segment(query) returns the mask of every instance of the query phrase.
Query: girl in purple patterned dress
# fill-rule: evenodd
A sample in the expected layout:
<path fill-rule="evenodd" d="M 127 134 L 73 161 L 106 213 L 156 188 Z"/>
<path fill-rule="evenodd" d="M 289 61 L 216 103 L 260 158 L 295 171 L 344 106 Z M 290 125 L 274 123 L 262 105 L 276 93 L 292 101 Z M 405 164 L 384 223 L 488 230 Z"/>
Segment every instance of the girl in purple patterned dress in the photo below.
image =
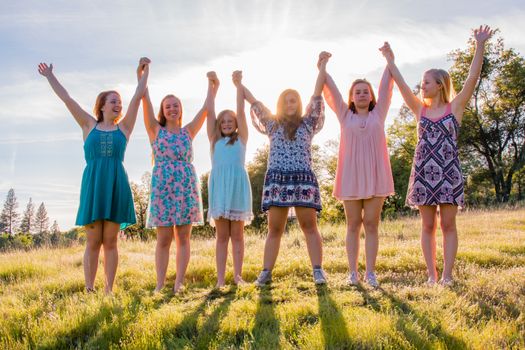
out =
<path fill-rule="evenodd" d="M 192 141 L 202 126 L 206 118 L 208 104 L 214 99 L 218 83 L 214 72 L 208 72 L 208 89 L 207 98 L 204 105 L 191 122 L 182 128 L 182 106 L 180 100 L 173 95 L 167 95 L 162 99 L 157 120 L 155 117 L 149 94 L 147 89 L 143 97 L 144 121 L 153 152 L 154 158 L 150 199 L 150 206 L 148 216 L 147 227 L 157 227 L 157 242 L 155 256 L 157 279 L 156 291 L 160 291 L 164 285 L 167 271 L 171 243 L 174 236 L 176 243 L 176 278 L 173 291 L 177 292 L 181 289 L 190 256 L 190 237 L 192 224 L 202 224 L 203 220 L 202 205 L 199 182 L 196 172 L 191 162 L 193 158 Z"/>
<path fill-rule="evenodd" d="M 415 115 L 418 123 L 418 143 L 416 147 L 407 196 L 407 205 L 418 208 L 422 219 L 422 229 L 421 244 L 427 267 L 429 285 L 435 284 L 438 277 L 436 266 L 436 240 L 437 214 L 439 206 L 440 225 L 443 233 L 444 263 L 440 284 L 447 286 L 453 285 L 452 272 L 458 246 L 456 219 L 458 207 L 462 207 L 464 198 L 463 181 L 458 155 L 457 142 L 459 127 L 465 109 L 472 95 L 481 72 L 485 44 L 494 32 L 487 26 L 481 27 L 474 31 L 476 48 L 468 76 L 461 91 L 455 97 L 449 73 L 440 69 L 431 69 L 424 74 L 421 84 L 420 98 L 415 96 L 403 78 L 394 62 L 394 57 L 389 45 L 383 52 L 392 75 L 407 105 Z"/>
<path fill-rule="evenodd" d="M 303 117 L 300 95 L 294 90 L 286 90 L 280 95 L 277 105 L 277 112 L 275 116 L 244 87 L 244 94 L 246 99 L 251 105 L 251 114 L 253 124 L 258 131 L 269 136 L 270 142 L 270 149 L 267 172 L 265 178 L 263 190 L 262 209 L 268 213 L 268 234 L 265 244 L 263 270 L 255 282 L 259 287 L 271 281 L 271 272 L 275 264 L 280 246 L 280 242 L 287 220 L 289 207 L 294 207 L 300 227 L 305 235 L 309 255 L 313 269 L 313 275 L 315 284 L 326 284 L 326 277 L 322 267 L 322 242 L 317 226 L 316 211 L 321 211 L 320 193 L 316 177 L 312 170 L 311 147 L 312 137 L 322 128 L 324 121 L 324 106 L 321 94 L 325 80 L 327 58 L 319 63 L 319 72 L 312 98 Z"/>

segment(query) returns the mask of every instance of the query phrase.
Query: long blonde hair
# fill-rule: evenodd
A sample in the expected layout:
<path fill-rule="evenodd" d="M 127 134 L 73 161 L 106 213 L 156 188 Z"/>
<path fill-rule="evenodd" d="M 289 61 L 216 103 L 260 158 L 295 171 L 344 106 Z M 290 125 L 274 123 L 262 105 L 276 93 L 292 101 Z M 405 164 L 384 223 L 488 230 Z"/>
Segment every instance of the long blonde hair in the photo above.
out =
<path fill-rule="evenodd" d="M 442 69 L 430 69 L 423 74 L 429 73 L 435 80 L 438 84 L 442 86 L 442 89 L 440 89 L 440 99 L 442 103 L 447 104 L 451 102 L 456 95 L 456 93 L 454 89 L 452 80 L 448 72 Z M 430 105 L 428 98 L 423 98 L 422 92 L 420 90 L 420 98 L 426 106 Z"/>
<path fill-rule="evenodd" d="M 160 125 L 164 127 L 166 124 L 166 118 L 163 109 L 163 105 L 166 99 L 170 98 L 174 98 L 178 101 L 179 105 L 179 121 L 178 119 L 179 128 L 182 128 L 182 122 L 183 110 L 181 101 L 179 98 L 172 94 L 168 94 L 161 100 L 160 107 L 157 118 L 159 122 Z"/>
<path fill-rule="evenodd" d="M 285 89 L 280 95 L 278 99 L 277 106 L 277 113 L 276 111 L 277 122 L 283 126 L 286 138 L 289 140 L 294 140 L 296 132 L 302 121 L 302 104 L 301 99 L 299 94 L 296 90 L 290 89 Z M 298 105 L 296 113 L 292 116 L 287 116 L 285 113 L 285 98 L 287 94 L 292 94 L 298 100 Z"/>

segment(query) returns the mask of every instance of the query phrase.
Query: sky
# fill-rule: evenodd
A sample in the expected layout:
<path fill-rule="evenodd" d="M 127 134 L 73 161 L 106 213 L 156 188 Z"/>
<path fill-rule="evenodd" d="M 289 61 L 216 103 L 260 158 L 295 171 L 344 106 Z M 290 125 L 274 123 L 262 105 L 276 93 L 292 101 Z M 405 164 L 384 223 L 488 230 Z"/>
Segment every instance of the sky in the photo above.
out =
<path fill-rule="evenodd" d="M 44 202 L 51 221 L 56 220 L 62 230 L 72 229 L 78 207 L 81 177 L 85 164 L 81 129 L 37 70 L 38 62 L 53 63 L 55 75 L 76 101 L 87 111 L 91 111 L 98 92 L 116 88 L 121 94 L 125 110 L 136 87 L 135 70 L 140 57 L 147 56 L 152 60 L 148 87 L 156 112 L 163 96 L 172 92 L 182 100 L 184 110 L 183 125 L 191 120 L 203 104 L 207 89 L 206 71 L 215 70 L 222 82 L 216 100 L 216 110 L 235 109 L 235 92 L 231 79 L 232 70 L 243 70 L 243 83 L 274 112 L 278 95 L 286 88 L 298 89 L 305 106 L 312 94 L 317 73 L 316 63 L 319 52 L 325 50 L 333 55 L 327 67 L 344 97 L 353 79 L 366 78 L 377 88 L 385 63 L 378 49 L 384 41 L 389 41 L 396 55 L 396 62 L 409 85 L 416 86 L 425 70 L 431 68 L 449 68 L 451 64 L 446 55 L 454 50 L 465 48 L 473 29 L 484 23 L 498 29 L 506 45 L 525 55 L 525 5 L 522 0 L 480 1 L 414 1 L 284 0 L 246 1 L 100 0 L 20 0 L 3 3 L 0 15 L 0 61 L 3 75 L 0 84 L 0 203 L 4 203 L 8 190 L 13 187 L 19 204 L 18 212 L 22 213 L 31 197 L 36 206 Z M 131 181 L 139 182 L 143 173 L 151 170 L 151 150 L 142 119 L 141 106 L 135 129 L 129 141 L 124 165 Z M 209 145 L 204 126 L 194 141 L 194 164 L 199 176 L 211 169 Z M 339 138 L 339 126 L 334 115 L 327 106 L 325 127 L 313 140 L 322 146 L 327 140 Z M 247 162 L 268 139 L 250 126 Z M 403 101 L 396 88 L 386 124 L 394 120 Z"/>

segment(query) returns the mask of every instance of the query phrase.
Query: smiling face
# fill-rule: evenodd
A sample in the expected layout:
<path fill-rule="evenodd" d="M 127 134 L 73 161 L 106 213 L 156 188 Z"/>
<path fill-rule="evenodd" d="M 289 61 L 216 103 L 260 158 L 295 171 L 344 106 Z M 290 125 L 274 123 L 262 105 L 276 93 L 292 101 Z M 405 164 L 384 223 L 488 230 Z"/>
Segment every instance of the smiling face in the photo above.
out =
<path fill-rule="evenodd" d="M 435 78 L 431 72 L 426 72 L 423 77 L 421 83 L 421 96 L 425 99 L 432 99 L 437 97 L 441 94 L 442 86 Z"/>
<path fill-rule="evenodd" d="M 163 115 L 164 115 L 167 121 L 178 121 L 181 116 L 181 104 L 179 100 L 174 96 L 168 96 L 168 97 L 164 99 L 162 106 Z"/>
<path fill-rule="evenodd" d="M 97 97 L 94 109 L 95 114 L 98 122 L 102 122 L 105 118 L 115 122 L 121 117 L 122 109 L 122 104 L 120 95 L 115 91 L 104 91 L 100 93 Z"/>
<path fill-rule="evenodd" d="M 236 117 L 229 111 L 218 117 L 218 120 L 220 131 L 223 136 L 229 136 L 237 130 L 237 124 Z"/>

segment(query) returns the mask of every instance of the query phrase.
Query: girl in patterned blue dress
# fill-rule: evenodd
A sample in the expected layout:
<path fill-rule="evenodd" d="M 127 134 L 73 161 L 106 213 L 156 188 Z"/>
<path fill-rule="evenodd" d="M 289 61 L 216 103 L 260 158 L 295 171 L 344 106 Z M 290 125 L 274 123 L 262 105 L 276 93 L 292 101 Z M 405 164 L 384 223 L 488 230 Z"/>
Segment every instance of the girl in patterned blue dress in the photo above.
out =
<path fill-rule="evenodd" d="M 243 74 L 239 71 L 235 71 L 232 76 L 233 82 L 237 89 L 237 114 L 229 109 L 220 112 L 216 120 L 214 108 L 208 109 L 207 130 L 211 148 L 212 162 L 212 169 L 209 177 L 208 192 L 208 219 L 211 225 L 216 227 L 216 248 L 217 288 L 225 285 L 225 274 L 229 240 L 231 236 L 234 276 L 234 284 L 243 284 L 242 269 L 244 253 L 244 226 L 250 223 L 252 219 L 252 200 L 250 182 L 244 165 L 246 149 L 248 138 L 248 128 L 244 108 L 244 88 L 241 82 Z"/>
<path fill-rule="evenodd" d="M 420 98 L 416 97 L 404 80 L 394 62 L 394 54 L 386 42 L 387 50 L 383 51 L 390 71 L 407 105 L 415 115 L 418 123 L 418 142 L 415 152 L 406 202 L 409 206 L 418 208 L 421 216 L 422 224 L 421 244 L 426 263 L 428 276 L 427 284 L 432 285 L 437 282 L 438 275 L 436 265 L 436 239 L 437 215 L 439 207 L 440 224 L 443 235 L 444 262 L 442 276 L 439 283 L 445 286 L 453 285 L 452 272 L 458 246 L 458 239 L 456 225 L 457 208 L 464 206 L 464 194 L 463 179 L 458 155 L 457 142 L 459 127 L 465 109 L 473 93 L 481 72 L 485 44 L 494 32 L 487 26 L 481 27 L 473 31 L 476 47 L 468 76 L 461 91 L 455 96 L 449 73 L 440 69 L 432 69 L 424 73 L 421 85 Z"/>
<path fill-rule="evenodd" d="M 202 224 L 203 220 L 200 187 L 199 181 L 192 162 L 193 156 L 192 141 L 201 128 L 205 120 L 209 104 L 213 101 L 218 85 L 215 73 L 209 71 L 207 97 L 203 106 L 191 122 L 182 127 L 182 105 L 180 100 L 173 95 L 167 95 L 162 99 L 156 119 L 147 88 L 143 98 L 144 120 L 146 129 L 152 148 L 155 162 L 153 166 L 150 199 L 147 223 L 147 227 L 157 227 L 157 241 L 155 253 L 155 260 L 157 280 L 155 291 L 159 291 L 164 287 L 169 260 L 171 243 L 175 237 L 176 245 L 176 276 L 173 290 L 176 294 L 182 288 L 190 257 L 190 239 L 192 224 Z M 137 76 L 140 80 L 140 70 Z"/>
<path fill-rule="evenodd" d="M 119 230 L 136 222 L 133 200 L 128 178 L 122 163 L 127 143 L 134 127 L 140 101 L 146 87 L 148 74 L 148 58 L 141 58 L 138 69 L 143 71 L 142 77 L 130 102 L 126 115 L 122 118 L 121 96 L 115 91 L 104 91 L 98 95 L 94 109 L 95 117 L 85 111 L 72 99 L 53 73 L 53 64 L 39 63 L 38 72 L 45 77 L 58 97 L 62 100 L 81 128 L 83 133 L 85 157 L 87 163 L 82 179 L 79 209 L 75 225 L 84 225 L 87 233 L 87 242 L 83 260 L 85 282 L 88 293 L 94 291 L 94 283 L 98 266 L 100 249 L 104 247 L 105 293 L 111 294 L 118 263 L 117 241 Z"/>
<path fill-rule="evenodd" d="M 277 258 L 280 245 L 280 241 L 285 228 L 289 208 L 294 207 L 299 224 L 305 236 L 310 260 L 313 267 L 313 275 L 315 284 L 326 284 L 326 276 L 322 268 L 322 241 L 317 226 L 316 212 L 321 210 L 321 206 L 319 186 L 315 175 L 312 170 L 311 147 L 312 137 L 322 128 L 324 121 L 324 105 L 321 93 L 325 81 L 327 57 L 319 61 L 319 72 L 315 86 L 314 93 L 309 104 L 306 109 L 306 114 L 302 117 L 302 108 L 300 96 L 295 90 L 286 90 L 280 94 L 277 105 L 277 112 L 275 116 L 244 87 L 244 94 L 246 99 L 251 105 L 251 113 L 253 125 L 260 132 L 269 136 L 270 148 L 267 171 L 263 189 L 262 210 L 268 213 L 268 234 L 265 244 L 263 269 L 255 283 L 259 286 L 267 284 L 271 279 L 271 274 Z"/>

